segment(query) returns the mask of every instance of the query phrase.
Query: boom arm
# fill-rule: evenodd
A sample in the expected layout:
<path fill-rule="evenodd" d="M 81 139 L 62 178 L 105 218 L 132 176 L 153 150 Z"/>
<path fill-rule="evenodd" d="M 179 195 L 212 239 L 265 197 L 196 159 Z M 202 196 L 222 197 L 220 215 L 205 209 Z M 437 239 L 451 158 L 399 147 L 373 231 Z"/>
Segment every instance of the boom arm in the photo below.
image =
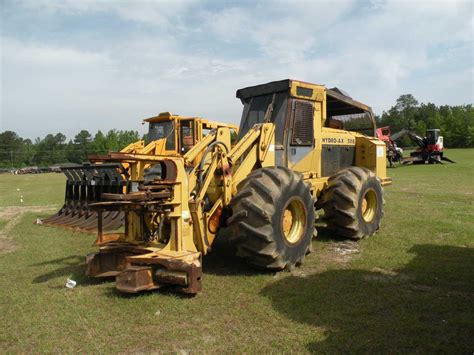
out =
<path fill-rule="evenodd" d="M 214 141 L 209 146 L 212 150 L 206 150 L 202 158 L 202 163 L 195 167 L 189 175 L 189 187 L 191 194 L 189 204 L 194 227 L 194 239 L 197 243 L 198 250 L 206 254 L 214 239 L 219 221 L 223 208 L 229 204 L 238 184 L 254 169 L 256 164 L 263 166 L 269 166 L 274 164 L 274 155 L 270 153 L 270 147 L 273 143 L 274 131 L 274 124 L 256 124 L 239 142 L 230 152 L 226 151 L 230 148 L 230 131 L 225 128 L 218 129 Z M 201 152 L 203 147 L 194 147 Z M 208 161 L 207 157 L 209 151 L 211 155 Z M 198 153 L 189 151 L 193 155 Z M 220 141 L 224 144 L 215 144 Z"/>
<path fill-rule="evenodd" d="M 406 135 L 416 144 L 420 147 L 424 147 L 425 145 L 424 139 L 416 134 L 416 133 L 412 131 L 407 129 L 404 129 L 392 135 L 391 138 L 394 141 L 400 138 L 405 135 Z"/>

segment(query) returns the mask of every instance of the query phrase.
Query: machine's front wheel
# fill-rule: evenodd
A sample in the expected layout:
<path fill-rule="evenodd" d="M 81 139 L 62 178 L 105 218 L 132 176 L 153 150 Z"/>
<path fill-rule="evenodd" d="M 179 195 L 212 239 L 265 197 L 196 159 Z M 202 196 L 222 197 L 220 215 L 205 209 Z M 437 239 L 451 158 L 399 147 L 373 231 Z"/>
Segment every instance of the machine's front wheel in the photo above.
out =
<path fill-rule="evenodd" d="M 359 167 L 350 167 L 339 172 L 329 179 L 327 188 L 323 192 L 321 198 L 318 202 L 318 207 L 324 209 L 324 215 L 323 219 L 326 224 L 329 231 L 339 236 L 352 239 L 358 239 L 375 234 L 380 227 L 383 214 L 383 192 L 381 184 L 373 172 L 367 169 Z"/>
<path fill-rule="evenodd" d="M 309 189 L 300 175 L 286 168 L 275 167 L 255 170 L 244 180 L 239 184 L 238 192 L 231 202 L 232 215 L 227 222 L 236 237 L 237 249 L 237 255 L 244 258 L 249 263 L 262 268 L 278 270 L 289 268 L 302 263 L 305 256 L 310 249 L 311 240 L 313 235 L 315 217 L 313 202 Z"/>

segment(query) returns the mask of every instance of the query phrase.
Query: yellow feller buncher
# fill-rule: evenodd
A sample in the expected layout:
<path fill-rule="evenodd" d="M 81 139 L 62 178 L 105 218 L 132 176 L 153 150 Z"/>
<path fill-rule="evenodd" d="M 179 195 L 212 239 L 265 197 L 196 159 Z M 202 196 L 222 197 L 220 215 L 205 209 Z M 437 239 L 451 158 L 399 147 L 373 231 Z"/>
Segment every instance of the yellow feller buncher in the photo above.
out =
<path fill-rule="evenodd" d="M 139 154 L 143 156 L 152 156 L 183 155 L 199 141 L 210 131 L 219 127 L 226 127 L 236 134 L 237 127 L 229 124 L 214 122 L 203 118 L 174 115 L 168 112 L 163 112 L 157 116 L 144 119 L 144 123 L 150 124 L 146 141 L 142 140 L 132 143 L 118 152 L 112 152 L 106 155 L 89 155 L 89 163 L 79 166 L 60 168 L 66 176 L 65 202 L 58 212 L 42 221 L 43 225 L 96 233 L 98 224 L 97 213 L 88 206 L 92 203 L 101 202 L 103 193 L 126 194 L 134 189 L 140 183 L 146 180 L 152 179 L 160 175 L 159 167 L 152 168 L 149 163 L 129 159 L 125 161 L 113 158 L 117 155 L 126 154 Z M 103 215 L 102 226 L 103 230 L 111 231 L 116 230 L 122 226 L 124 221 L 124 213 L 120 211 L 112 211 Z"/>
<path fill-rule="evenodd" d="M 232 147 L 230 130 L 226 127 L 217 127 L 182 156 L 165 156 L 125 153 L 113 157 L 122 162 L 141 162 L 160 169 L 160 177 L 140 183 L 135 192 L 126 194 L 102 193 L 102 201 L 90 205 L 99 212 L 98 252 L 87 256 L 87 274 L 91 277 L 115 276 L 117 290 L 132 293 L 173 285 L 185 293 L 195 294 L 201 290 L 202 257 L 210 251 L 219 230 L 227 226 L 218 238 L 232 238 L 239 256 L 258 268 L 274 270 L 290 269 L 301 264 L 309 251 L 314 231 L 315 209 L 323 209 L 327 228 L 336 235 L 356 239 L 372 235 L 379 229 L 383 213 L 383 186 L 391 184 L 391 179 L 386 176 L 385 143 L 375 138 L 375 121 L 370 107 L 353 100 L 341 90 L 294 80 L 283 80 L 237 90 L 237 96 L 244 105 L 237 143 Z M 101 227 L 101 214 L 120 211 L 125 213 L 125 233 L 104 233 Z"/>

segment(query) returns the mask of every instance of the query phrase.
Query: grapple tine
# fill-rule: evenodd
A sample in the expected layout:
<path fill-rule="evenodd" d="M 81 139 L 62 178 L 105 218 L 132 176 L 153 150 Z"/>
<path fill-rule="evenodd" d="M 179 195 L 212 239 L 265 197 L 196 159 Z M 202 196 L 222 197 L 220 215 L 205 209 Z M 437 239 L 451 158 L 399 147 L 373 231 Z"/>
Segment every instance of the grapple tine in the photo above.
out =
<path fill-rule="evenodd" d="M 65 217 L 73 213 L 75 209 L 75 204 L 77 185 L 77 176 L 69 170 L 62 170 L 67 177 L 65 193 L 65 201 L 63 205 L 59 211 L 55 214 L 42 221 L 45 224 L 51 224 L 60 223 L 65 220 Z"/>
<path fill-rule="evenodd" d="M 89 204 L 101 201 L 101 195 L 105 192 L 122 193 L 127 192 L 128 180 L 128 176 L 123 177 L 124 171 L 120 164 L 115 163 L 111 164 L 88 164 L 78 167 L 72 167 L 62 168 L 63 173 L 67 176 L 64 205 L 53 215 L 43 220 L 43 224 L 75 230 L 90 232 L 97 230 L 97 213 L 89 208 Z M 117 212 L 110 212 L 104 215 L 104 222 L 103 226 L 104 230 L 111 230 L 119 228 L 123 223 L 123 213 Z"/>
<path fill-rule="evenodd" d="M 117 193 L 123 193 L 127 188 L 127 181 L 123 179 L 123 177 L 117 169 L 108 169 L 106 172 L 108 180 L 110 181 L 109 190 L 106 192 Z M 103 217 L 103 230 L 113 230 L 118 228 L 124 224 L 124 213 L 120 211 L 115 211 L 111 212 L 106 212 Z"/>
<path fill-rule="evenodd" d="M 125 222 L 125 213 L 123 212 L 119 212 L 115 217 L 111 226 L 108 227 L 112 230 L 114 230 L 120 228 Z"/>
<path fill-rule="evenodd" d="M 80 178 L 79 197 L 76 201 L 77 203 L 77 207 L 71 216 L 71 220 L 64 224 L 67 226 L 77 227 L 90 217 L 94 212 L 88 208 L 88 203 L 94 201 L 90 201 L 92 197 L 90 191 L 90 175 L 88 171 L 84 169 L 80 169 L 81 174 Z"/>
<path fill-rule="evenodd" d="M 83 204 L 82 209 L 82 216 L 74 223 L 73 227 L 78 230 L 86 230 L 88 231 L 97 227 L 97 213 L 88 207 L 89 203 L 97 202 L 101 196 L 97 194 L 98 187 L 100 186 L 100 175 L 95 168 L 94 170 L 84 170 L 83 175 L 85 176 L 86 182 L 83 189 L 83 193 L 86 195 L 82 197 Z"/>
<path fill-rule="evenodd" d="M 65 227 L 73 227 L 85 215 L 85 209 L 86 187 L 87 181 L 84 181 L 84 175 L 82 169 L 78 168 L 77 172 L 76 170 L 72 171 L 72 175 L 75 183 L 73 191 L 73 198 L 71 202 L 72 207 L 69 214 L 65 214 L 64 218 L 54 222 Z"/>
<path fill-rule="evenodd" d="M 69 178 L 69 176 L 67 182 L 66 180 L 65 195 L 65 201 L 63 205 L 58 212 L 57 212 L 53 215 L 43 220 L 42 222 L 48 224 L 48 223 L 52 223 L 56 220 L 58 220 L 63 216 L 69 212 L 70 205 L 72 196 L 72 190 L 73 186 Z"/>
<path fill-rule="evenodd" d="M 106 230 L 112 230 L 118 228 L 117 226 L 116 228 L 116 222 L 119 217 L 120 213 L 119 211 L 113 211 L 115 212 L 107 213 L 103 219 L 103 229 Z"/>
<path fill-rule="evenodd" d="M 86 227 L 87 227 L 92 224 L 92 225 L 97 224 L 97 213 L 93 211 L 89 210 L 81 219 L 77 219 L 77 221 L 74 226 L 75 228 L 79 228 L 80 229 Z"/>
<path fill-rule="evenodd" d="M 83 220 L 79 221 L 81 223 L 77 223 L 74 227 L 75 229 L 80 230 L 95 230 L 93 229 L 97 228 L 97 214 L 95 213 L 91 214 L 90 214 L 88 218 Z"/>

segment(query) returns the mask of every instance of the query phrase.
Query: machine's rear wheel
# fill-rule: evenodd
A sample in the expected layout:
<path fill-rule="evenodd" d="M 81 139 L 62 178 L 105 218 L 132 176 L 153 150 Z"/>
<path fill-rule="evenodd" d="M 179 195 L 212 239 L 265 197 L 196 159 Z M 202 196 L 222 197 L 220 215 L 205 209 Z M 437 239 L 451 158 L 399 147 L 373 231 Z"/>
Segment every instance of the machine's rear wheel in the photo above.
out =
<path fill-rule="evenodd" d="M 310 245 L 313 234 L 315 218 L 313 200 L 308 187 L 300 176 L 289 169 L 280 167 L 256 169 L 244 180 L 239 184 L 238 192 L 231 202 L 232 216 L 226 221 L 236 237 L 237 255 L 244 258 L 248 262 L 256 266 L 268 269 L 280 270 L 301 264 L 305 256 L 310 249 Z"/>
<path fill-rule="evenodd" d="M 380 181 L 376 178 L 375 174 L 366 168 L 356 167 L 350 167 L 339 172 L 329 179 L 327 188 L 323 192 L 321 198 L 318 202 L 318 207 L 324 209 L 324 215 L 323 219 L 326 224 L 329 231 L 339 236 L 354 239 L 358 239 L 375 234 L 380 227 L 383 214 L 383 192 Z"/>

